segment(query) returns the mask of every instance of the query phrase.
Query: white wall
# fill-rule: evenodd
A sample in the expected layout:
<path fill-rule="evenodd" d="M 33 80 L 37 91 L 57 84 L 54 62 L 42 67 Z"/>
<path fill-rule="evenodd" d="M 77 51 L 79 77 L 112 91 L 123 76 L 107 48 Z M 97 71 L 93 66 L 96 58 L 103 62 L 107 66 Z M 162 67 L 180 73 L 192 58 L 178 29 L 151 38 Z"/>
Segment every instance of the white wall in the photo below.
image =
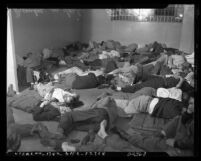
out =
<path fill-rule="evenodd" d="M 7 15 L 7 89 L 8 91 L 8 86 L 11 84 L 13 84 L 13 89 L 18 92 L 18 86 L 16 66 L 15 49 L 13 38 L 12 21 L 12 16 L 10 10 L 8 10 Z"/>
<path fill-rule="evenodd" d="M 111 21 L 107 15 L 104 9 L 89 9 L 91 10 L 86 10 L 85 14 L 83 15 L 82 34 L 82 41 L 87 42 L 90 40 L 98 41 L 102 41 L 106 40 L 111 39 L 118 41 L 125 45 L 127 45 L 130 43 L 135 43 L 142 44 L 149 43 L 155 41 L 162 42 L 160 43 L 165 43 L 170 47 L 179 48 L 180 44 L 181 31 L 182 25 L 181 23 L 165 23 L 143 22 L 121 21 Z"/>
<path fill-rule="evenodd" d="M 80 40 L 81 31 L 80 26 L 81 20 L 79 21 L 76 20 L 76 15 L 72 15 L 71 19 L 63 12 L 55 12 L 47 11 L 47 10 L 37 16 L 33 13 L 21 13 L 20 17 L 18 18 L 15 13 L 16 12 L 12 12 L 13 18 L 13 27 L 14 37 L 16 49 L 16 54 L 22 56 L 29 52 L 38 53 L 39 51 L 40 53 L 43 48 L 51 48 L 64 47 L 64 45 L 70 41 L 75 41 Z"/>
<path fill-rule="evenodd" d="M 182 28 L 181 33 L 180 50 L 191 53 L 194 51 L 194 5 L 185 5 L 184 12 L 184 16 Z"/>

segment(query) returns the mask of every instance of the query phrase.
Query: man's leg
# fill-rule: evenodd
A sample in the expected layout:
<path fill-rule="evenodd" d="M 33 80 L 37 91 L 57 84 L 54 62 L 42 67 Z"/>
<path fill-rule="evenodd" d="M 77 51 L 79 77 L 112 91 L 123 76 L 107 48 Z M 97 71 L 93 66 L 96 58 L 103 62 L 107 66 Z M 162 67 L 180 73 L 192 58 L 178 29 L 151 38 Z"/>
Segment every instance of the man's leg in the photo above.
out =
<path fill-rule="evenodd" d="M 71 130 L 76 127 L 76 129 L 89 130 L 89 126 L 91 128 L 95 128 L 97 124 L 98 122 L 98 124 L 104 119 L 107 117 L 107 112 L 105 110 L 106 109 L 89 109 L 91 110 L 81 111 L 74 111 L 66 113 L 62 116 L 60 122 L 59 127 L 63 129 L 65 134 L 68 135 Z M 85 124 L 85 128 L 83 128 L 84 126 Z M 105 112 L 101 112 L 104 111 L 105 111 Z"/>

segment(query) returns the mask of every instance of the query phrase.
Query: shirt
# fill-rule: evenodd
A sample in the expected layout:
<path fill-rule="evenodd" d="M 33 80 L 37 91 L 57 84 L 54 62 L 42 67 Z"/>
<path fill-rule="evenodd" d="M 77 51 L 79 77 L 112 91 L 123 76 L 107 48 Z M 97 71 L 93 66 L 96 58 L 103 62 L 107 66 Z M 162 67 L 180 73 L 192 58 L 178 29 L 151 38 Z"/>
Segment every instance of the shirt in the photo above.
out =
<path fill-rule="evenodd" d="M 157 98 L 153 98 L 150 104 L 148 110 L 148 112 L 150 115 L 153 111 L 156 105 L 159 101 L 159 99 Z"/>
<path fill-rule="evenodd" d="M 178 89 L 174 87 L 172 88 L 167 89 L 163 88 L 158 88 L 157 91 L 157 97 L 167 98 L 171 98 L 176 100 L 181 101 L 182 97 L 181 99 L 182 95 L 182 93 L 181 89 Z"/>

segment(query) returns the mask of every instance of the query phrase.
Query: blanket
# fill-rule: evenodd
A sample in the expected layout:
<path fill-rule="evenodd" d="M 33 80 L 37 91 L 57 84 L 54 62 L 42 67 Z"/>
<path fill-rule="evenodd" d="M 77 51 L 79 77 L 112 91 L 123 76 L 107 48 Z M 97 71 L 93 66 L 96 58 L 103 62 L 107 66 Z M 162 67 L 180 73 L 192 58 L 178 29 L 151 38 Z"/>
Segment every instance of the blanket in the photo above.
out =
<path fill-rule="evenodd" d="M 8 105 L 17 109 L 19 109 L 26 112 L 31 113 L 32 113 L 33 109 L 39 104 L 42 98 L 38 93 L 39 92 L 37 92 L 33 90 L 26 90 L 21 93 L 12 97 L 7 97 L 7 103 Z"/>

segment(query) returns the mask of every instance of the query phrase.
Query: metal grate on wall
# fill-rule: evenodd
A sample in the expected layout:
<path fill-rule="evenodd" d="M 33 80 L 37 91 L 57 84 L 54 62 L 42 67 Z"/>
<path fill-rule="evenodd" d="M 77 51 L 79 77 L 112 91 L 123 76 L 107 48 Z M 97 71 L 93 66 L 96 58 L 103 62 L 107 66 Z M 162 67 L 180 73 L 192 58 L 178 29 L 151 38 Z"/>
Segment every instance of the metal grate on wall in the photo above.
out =
<path fill-rule="evenodd" d="M 177 23 L 181 23 L 183 22 L 184 10 L 184 5 L 168 5 L 168 7 L 163 9 L 112 9 L 111 8 L 110 17 L 112 21 L 129 21 L 146 22 L 160 22 Z"/>

